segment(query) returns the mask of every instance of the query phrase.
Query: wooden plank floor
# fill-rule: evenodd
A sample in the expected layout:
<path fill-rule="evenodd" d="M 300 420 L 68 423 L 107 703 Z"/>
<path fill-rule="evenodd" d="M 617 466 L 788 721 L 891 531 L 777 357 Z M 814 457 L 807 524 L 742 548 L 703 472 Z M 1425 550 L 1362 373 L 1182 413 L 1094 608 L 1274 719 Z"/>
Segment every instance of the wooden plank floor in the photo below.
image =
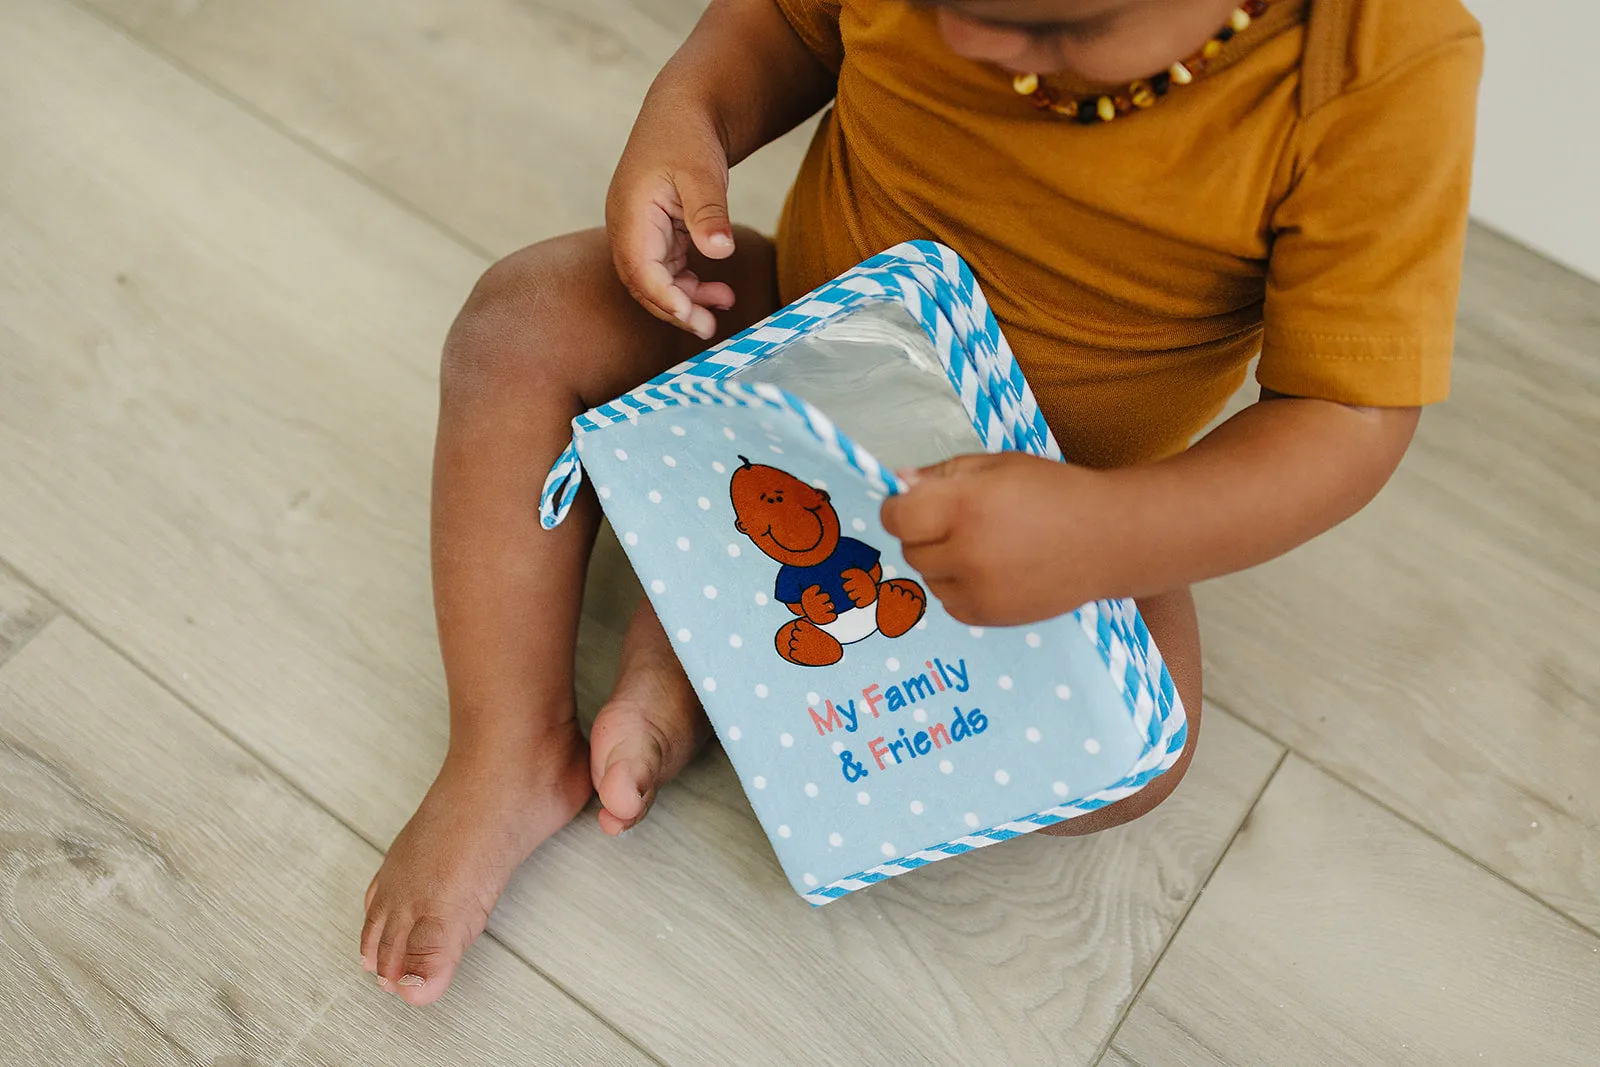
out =
<path fill-rule="evenodd" d="M 1471 240 L 1455 400 L 1431 414 L 1395 485 L 1367 512 L 1314 547 L 1202 591 L 1212 705 L 1195 771 L 1171 804 L 1127 830 L 1082 842 L 1020 841 L 812 913 L 788 891 L 720 752 L 698 762 L 633 835 L 613 842 L 583 817 L 524 866 L 454 991 L 436 1011 L 408 1013 L 367 985 L 351 950 L 365 879 L 433 774 L 445 735 L 426 574 L 426 489 L 439 339 L 470 283 L 496 253 L 597 219 L 608 173 L 649 77 L 698 14 L 701 0 L 282 0 L 0 0 L 0 512 L 0 745 L 10 761 L 0 782 L 0 947 L 15 978 L 0 995 L 0 1063 L 94 1063 L 115 1047 L 127 1062 L 433 1062 L 903 1063 L 1474 1062 L 1515 1062 L 1524 1048 L 1553 1063 L 1600 1042 L 1600 1022 L 1575 1007 L 1600 989 L 1600 800 L 1590 785 L 1600 748 L 1599 616 L 1600 291 L 1485 232 Z M 591 708 L 604 692 L 635 589 L 615 542 L 603 542 L 591 578 L 580 698 Z M 802 131 L 735 172 L 735 213 L 769 224 L 803 145 Z"/>

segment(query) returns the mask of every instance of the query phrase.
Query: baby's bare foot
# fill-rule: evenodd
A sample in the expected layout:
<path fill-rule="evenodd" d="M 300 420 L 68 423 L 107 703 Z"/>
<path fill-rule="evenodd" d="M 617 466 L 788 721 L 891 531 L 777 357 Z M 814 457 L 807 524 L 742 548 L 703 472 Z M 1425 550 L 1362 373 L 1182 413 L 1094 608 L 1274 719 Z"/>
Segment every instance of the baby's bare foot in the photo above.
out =
<path fill-rule="evenodd" d="M 591 735 L 591 774 L 603 807 L 598 818 L 603 831 L 616 836 L 643 819 L 661 786 L 673 779 L 703 746 L 711 729 L 689 682 L 674 655 L 668 639 L 648 602 L 643 602 L 633 618 L 624 645 L 621 671 L 614 691 L 597 716 Z"/>
<path fill-rule="evenodd" d="M 394 842 L 366 894 L 366 921 L 361 934 L 362 966 L 377 975 L 380 986 L 414 1005 L 430 1004 L 444 993 L 466 948 L 480 935 L 494 906 L 517 866 L 543 841 L 567 823 L 584 806 L 592 792 L 581 736 L 575 723 L 569 723 L 539 745 L 490 747 L 468 755 L 453 750 L 420 806 Z"/>

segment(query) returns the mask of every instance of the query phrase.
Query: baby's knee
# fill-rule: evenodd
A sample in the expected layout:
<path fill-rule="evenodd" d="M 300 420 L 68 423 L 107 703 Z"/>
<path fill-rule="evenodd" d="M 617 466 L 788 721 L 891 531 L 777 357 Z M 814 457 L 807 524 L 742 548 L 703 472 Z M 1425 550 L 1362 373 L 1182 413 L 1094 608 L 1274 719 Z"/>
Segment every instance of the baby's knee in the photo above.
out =
<path fill-rule="evenodd" d="M 573 387 L 578 368 L 571 365 L 575 346 L 569 342 L 574 308 L 582 306 L 580 265 L 604 255 L 604 234 L 586 232 L 554 238 L 512 253 L 489 267 L 479 278 L 448 333 L 441 360 L 441 387 L 447 398 L 467 398 L 485 391 L 560 390 Z"/>

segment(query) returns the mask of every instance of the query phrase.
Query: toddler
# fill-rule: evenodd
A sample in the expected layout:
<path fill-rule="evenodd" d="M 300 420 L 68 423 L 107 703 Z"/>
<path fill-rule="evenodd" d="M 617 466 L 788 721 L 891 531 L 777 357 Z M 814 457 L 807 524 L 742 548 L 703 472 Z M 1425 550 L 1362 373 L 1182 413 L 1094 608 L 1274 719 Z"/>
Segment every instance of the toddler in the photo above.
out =
<path fill-rule="evenodd" d="M 433 502 L 433 563 L 439 634 L 449 690 L 450 746 L 439 775 L 368 889 L 360 953 L 383 987 L 418 1005 L 438 999 L 519 862 L 598 794 L 605 833 L 630 829 L 710 735 L 704 715 L 647 601 L 631 620 L 618 683 L 585 742 L 574 717 L 574 656 L 585 567 L 601 515 L 587 487 L 562 527 L 543 531 L 536 511 L 545 472 L 570 438 L 569 422 L 885 248 L 928 237 L 953 247 L 973 268 L 1069 462 L 1011 454 L 964 456 L 916 474 L 909 492 L 885 502 L 881 518 L 932 595 L 963 623 L 1006 626 L 1051 617 L 1093 599 L 1133 596 L 1166 659 L 1189 717 L 1188 747 L 1175 767 L 1140 793 L 1054 828 L 1075 835 L 1124 824 L 1157 806 L 1182 779 L 1198 738 L 1202 706 L 1198 630 L 1189 585 L 1273 558 L 1354 514 L 1383 486 L 1409 444 L 1422 406 L 1445 398 L 1462 253 L 1481 45 L 1477 23 L 1453 0 L 714 0 L 649 91 L 609 190 L 606 227 L 530 246 L 488 269 L 452 329 L 444 349 Z M 731 225 L 725 208 L 728 168 L 830 103 L 790 194 L 775 240 Z M 1257 353 L 1260 400 L 1189 446 L 1239 385 Z"/>

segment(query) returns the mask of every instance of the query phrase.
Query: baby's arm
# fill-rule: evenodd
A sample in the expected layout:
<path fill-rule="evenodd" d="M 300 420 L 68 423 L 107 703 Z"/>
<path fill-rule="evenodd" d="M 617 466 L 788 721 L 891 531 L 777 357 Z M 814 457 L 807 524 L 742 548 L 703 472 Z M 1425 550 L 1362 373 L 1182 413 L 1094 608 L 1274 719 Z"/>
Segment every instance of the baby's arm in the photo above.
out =
<path fill-rule="evenodd" d="M 607 201 L 607 227 L 619 276 L 640 303 L 657 316 L 708 339 L 714 331 L 713 310 L 731 307 L 733 294 L 724 284 L 703 284 L 685 268 L 690 240 L 703 255 L 719 260 L 733 253 L 733 237 L 727 210 L 728 168 L 816 112 L 833 95 L 836 79 L 799 38 L 773 0 L 713 0 L 694 30 L 659 74 L 646 97 L 612 182 Z"/>
<path fill-rule="evenodd" d="M 884 503 L 885 529 L 903 540 L 905 556 L 956 619 L 978 625 L 1018 624 L 1049 617 L 1095 599 L 1156 594 L 1262 563 L 1322 533 L 1360 510 L 1386 483 L 1406 449 L 1419 419 L 1419 408 L 1365 408 L 1263 392 L 1262 401 L 1239 413 L 1186 452 L 1158 462 L 1113 470 L 1092 470 L 1015 453 L 964 456 L 921 472 L 910 492 Z"/>

